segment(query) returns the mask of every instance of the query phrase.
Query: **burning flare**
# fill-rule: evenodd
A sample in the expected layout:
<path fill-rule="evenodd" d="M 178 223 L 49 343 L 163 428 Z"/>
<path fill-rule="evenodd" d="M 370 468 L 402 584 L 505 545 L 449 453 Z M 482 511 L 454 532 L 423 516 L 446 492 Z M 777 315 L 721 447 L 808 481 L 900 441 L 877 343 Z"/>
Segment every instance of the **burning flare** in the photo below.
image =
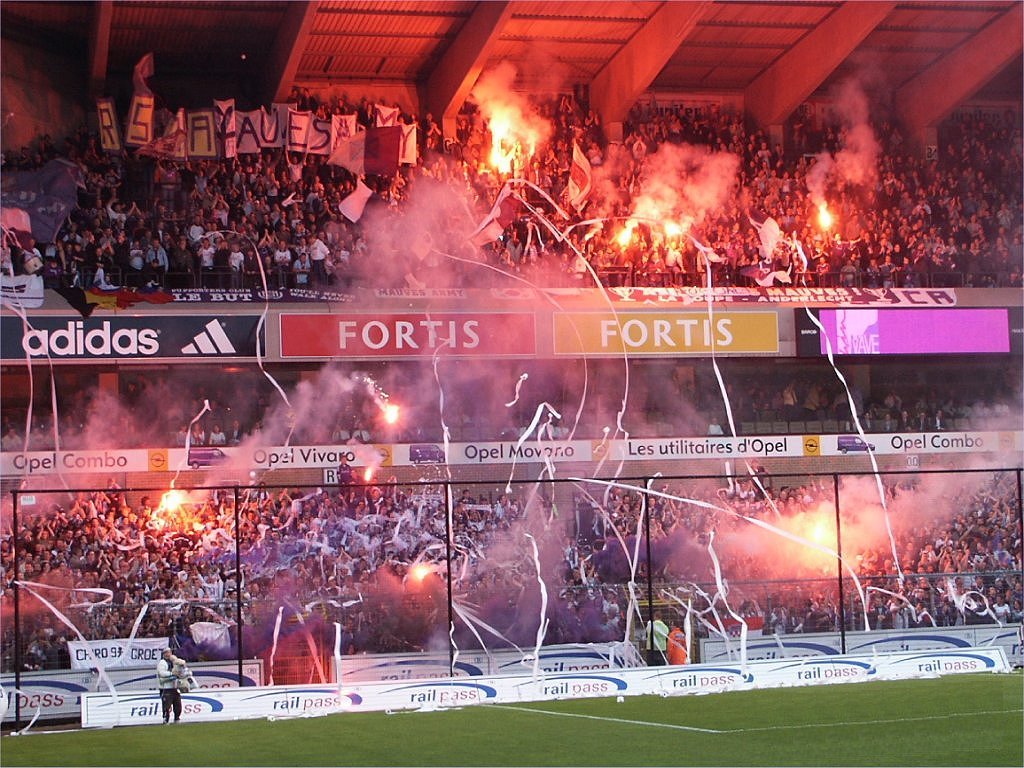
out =
<path fill-rule="evenodd" d="M 826 231 L 830 229 L 833 223 L 833 218 L 827 207 L 826 203 L 822 202 L 819 206 L 818 217 L 818 222 L 823 231 Z"/>

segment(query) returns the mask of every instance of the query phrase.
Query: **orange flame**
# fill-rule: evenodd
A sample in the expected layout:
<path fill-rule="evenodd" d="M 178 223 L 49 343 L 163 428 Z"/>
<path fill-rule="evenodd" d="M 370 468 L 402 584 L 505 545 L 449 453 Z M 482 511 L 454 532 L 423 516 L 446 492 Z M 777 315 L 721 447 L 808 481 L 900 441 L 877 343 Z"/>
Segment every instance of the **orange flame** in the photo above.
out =
<path fill-rule="evenodd" d="M 620 247 L 625 248 L 630 244 L 633 238 L 634 230 L 638 224 L 633 220 L 629 220 L 624 227 L 615 238 Z"/>
<path fill-rule="evenodd" d="M 833 223 L 833 217 L 827 207 L 826 203 L 822 202 L 819 206 L 818 217 L 818 222 L 821 228 L 826 231 L 830 229 Z"/>

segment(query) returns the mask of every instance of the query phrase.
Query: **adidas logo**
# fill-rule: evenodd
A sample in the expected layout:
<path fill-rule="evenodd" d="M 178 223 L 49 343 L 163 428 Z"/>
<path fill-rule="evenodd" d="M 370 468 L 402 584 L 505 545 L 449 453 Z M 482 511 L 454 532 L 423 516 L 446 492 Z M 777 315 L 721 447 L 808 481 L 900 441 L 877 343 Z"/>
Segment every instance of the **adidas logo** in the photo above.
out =
<path fill-rule="evenodd" d="M 236 349 L 228 338 L 219 322 L 215 319 L 206 324 L 205 329 L 196 335 L 191 342 L 182 348 L 181 352 L 186 355 L 236 354 Z"/>

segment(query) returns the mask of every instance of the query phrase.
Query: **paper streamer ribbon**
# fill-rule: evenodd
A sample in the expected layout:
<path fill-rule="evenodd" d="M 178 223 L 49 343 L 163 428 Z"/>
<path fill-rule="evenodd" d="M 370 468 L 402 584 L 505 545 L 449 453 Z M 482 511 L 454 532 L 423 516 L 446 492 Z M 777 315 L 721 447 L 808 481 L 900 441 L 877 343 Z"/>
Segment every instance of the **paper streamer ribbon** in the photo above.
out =
<path fill-rule="evenodd" d="M 274 670 L 274 664 L 279 637 L 283 614 L 284 606 L 279 606 L 274 628 L 271 653 L 269 658 L 268 685 L 273 686 L 274 682 L 273 674 Z"/>
<path fill-rule="evenodd" d="M 541 596 L 540 618 L 538 624 L 533 663 L 533 680 L 538 679 L 540 672 L 539 661 L 541 647 L 549 625 L 549 619 L 547 618 L 548 590 L 543 578 L 538 547 L 535 539 L 530 533 L 525 534 L 531 544 L 534 563 Z"/>
<path fill-rule="evenodd" d="M 119 697 L 115 686 L 107 674 L 104 667 L 96 657 L 92 650 L 89 642 L 73 622 L 69 619 L 55 606 L 40 594 L 36 589 L 49 589 L 62 592 L 73 592 L 78 591 L 98 593 L 109 593 L 112 599 L 112 591 L 98 588 L 84 588 L 78 589 L 58 587 L 34 582 L 18 580 L 14 583 L 25 589 L 36 598 L 81 640 L 88 657 L 95 667 L 99 678 L 107 687 L 113 699 L 112 703 L 116 709 L 119 701 Z"/>
<path fill-rule="evenodd" d="M 253 249 L 259 269 L 264 297 L 264 307 L 257 325 L 256 334 L 256 354 L 258 366 L 263 374 L 275 388 L 288 408 L 292 410 L 292 405 L 286 393 L 274 377 L 266 370 L 263 358 L 263 346 L 261 342 L 261 335 L 266 325 L 266 319 L 269 313 L 270 306 L 269 299 L 269 289 L 263 262 L 256 244 L 247 234 L 230 230 L 221 230 L 210 234 L 218 234 L 222 236 L 233 235 L 246 240 Z M 289 431 L 285 439 L 284 446 L 288 448 L 294 428 L 294 420 L 290 418 Z"/>

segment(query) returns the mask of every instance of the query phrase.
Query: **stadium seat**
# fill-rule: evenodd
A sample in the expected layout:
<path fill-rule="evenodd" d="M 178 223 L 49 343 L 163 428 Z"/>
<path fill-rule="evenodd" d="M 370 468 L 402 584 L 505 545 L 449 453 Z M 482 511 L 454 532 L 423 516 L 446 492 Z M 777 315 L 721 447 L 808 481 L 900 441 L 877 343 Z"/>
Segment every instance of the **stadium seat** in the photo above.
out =
<path fill-rule="evenodd" d="M 803 421 L 789 421 L 789 433 L 794 434 L 807 434 L 807 422 Z"/>
<path fill-rule="evenodd" d="M 772 432 L 775 434 L 789 434 L 789 424 L 787 421 L 775 420 L 772 425 Z"/>
<path fill-rule="evenodd" d="M 755 434 L 763 435 L 772 434 L 772 422 L 768 421 L 757 421 L 755 424 Z"/>
<path fill-rule="evenodd" d="M 823 430 L 823 425 L 821 420 L 809 420 L 805 422 L 805 434 L 820 434 Z"/>

